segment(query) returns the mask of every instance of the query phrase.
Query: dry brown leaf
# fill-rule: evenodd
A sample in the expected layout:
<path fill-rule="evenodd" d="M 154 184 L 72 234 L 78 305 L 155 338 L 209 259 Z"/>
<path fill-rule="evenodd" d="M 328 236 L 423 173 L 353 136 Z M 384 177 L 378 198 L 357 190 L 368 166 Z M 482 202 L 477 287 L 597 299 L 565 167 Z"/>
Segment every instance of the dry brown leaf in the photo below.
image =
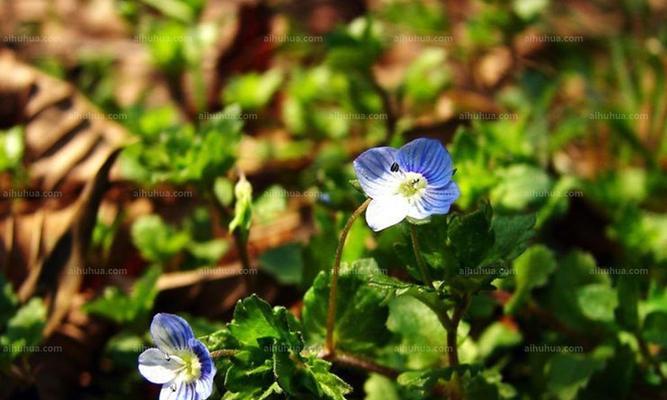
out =
<path fill-rule="evenodd" d="M 25 124 L 25 161 L 28 174 L 27 190 L 40 194 L 37 198 L 24 198 L 22 193 L 4 204 L 0 218 L 1 243 L 4 253 L 2 270 L 17 284 L 19 299 L 24 302 L 34 295 L 44 296 L 49 306 L 49 314 L 45 332 L 47 336 L 55 329 L 69 309 L 70 303 L 83 278 L 74 271 L 85 264 L 85 256 L 96 219 L 98 206 L 106 189 L 110 170 L 123 145 L 130 142 L 129 136 L 120 126 L 103 118 L 101 113 L 70 85 L 52 78 L 17 60 L 12 52 L 4 51 L 0 53 L 0 102 L 13 104 L 9 111 L 15 111 L 13 124 Z"/>

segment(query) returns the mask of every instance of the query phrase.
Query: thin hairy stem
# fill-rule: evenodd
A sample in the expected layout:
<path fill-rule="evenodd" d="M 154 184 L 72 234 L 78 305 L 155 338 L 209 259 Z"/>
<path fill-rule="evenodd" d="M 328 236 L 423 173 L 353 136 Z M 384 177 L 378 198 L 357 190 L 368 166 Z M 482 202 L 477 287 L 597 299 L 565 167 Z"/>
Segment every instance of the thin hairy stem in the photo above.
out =
<path fill-rule="evenodd" d="M 333 334 L 335 321 L 336 309 L 336 299 L 338 278 L 342 253 L 347 236 L 354 222 L 366 209 L 372 199 L 369 198 L 362 203 L 352 214 L 345 225 L 341 233 L 335 255 L 331 281 L 331 287 L 329 293 L 327 318 L 326 333 L 325 350 L 327 353 L 334 354 L 335 348 Z"/>
<path fill-rule="evenodd" d="M 450 321 L 449 327 L 445 327 L 447 332 L 447 350 L 449 366 L 454 367 L 460 365 L 458 354 L 457 333 L 459 324 L 470 303 L 470 299 L 468 295 L 465 295 L 460 303 L 457 303 Z"/>
<path fill-rule="evenodd" d="M 221 349 L 214 351 L 210 352 L 210 356 L 213 358 L 230 357 L 232 357 L 238 353 L 238 350 L 230 349 Z"/>
<path fill-rule="evenodd" d="M 392 379 L 396 379 L 400 373 L 400 371 L 379 364 L 372 360 L 362 356 L 339 351 L 334 354 L 330 354 L 323 358 L 335 364 L 369 372 L 380 374 Z"/>
<path fill-rule="evenodd" d="M 451 319 L 446 313 L 439 318 L 446 330 L 446 347 L 449 367 L 456 367 L 460 365 L 458 350 L 458 327 L 462 318 L 470 304 L 470 297 L 466 294 L 456 305 L 452 314 Z M 458 376 L 454 375 L 449 383 L 447 387 L 447 398 L 454 400 L 458 400 L 462 398 L 462 389 L 460 380 Z"/>
<path fill-rule="evenodd" d="M 423 259 L 420 249 L 419 243 L 417 237 L 416 228 L 414 224 L 409 224 L 410 229 L 410 233 L 413 250 L 417 261 L 417 265 L 421 276 L 424 283 L 430 287 L 432 287 L 432 280 L 428 271 L 428 269 Z"/>

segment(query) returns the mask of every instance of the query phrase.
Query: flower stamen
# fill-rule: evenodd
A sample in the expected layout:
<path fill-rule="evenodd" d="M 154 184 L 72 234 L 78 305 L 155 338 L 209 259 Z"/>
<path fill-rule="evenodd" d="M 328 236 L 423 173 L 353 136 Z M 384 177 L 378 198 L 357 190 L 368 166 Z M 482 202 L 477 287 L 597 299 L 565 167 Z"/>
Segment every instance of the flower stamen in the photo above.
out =
<path fill-rule="evenodd" d="M 405 174 L 403 182 L 399 185 L 398 192 L 402 195 L 408 198 L 411 198 L 416 195 L 418 196 L 422 194 L 425 190 L 428 184 L 428 183 L 425 177 L 418 173 L 410 172 Z"/>
<path fill-rule="evenodd" d="M 196 380 L 200 378 L 201 372 L 201 363 L 199 359 L 196 354 L 188 352 L 184 352 L 180 357 L 183 363 L 180 374 L 184 382 L 191 382 Z"/>

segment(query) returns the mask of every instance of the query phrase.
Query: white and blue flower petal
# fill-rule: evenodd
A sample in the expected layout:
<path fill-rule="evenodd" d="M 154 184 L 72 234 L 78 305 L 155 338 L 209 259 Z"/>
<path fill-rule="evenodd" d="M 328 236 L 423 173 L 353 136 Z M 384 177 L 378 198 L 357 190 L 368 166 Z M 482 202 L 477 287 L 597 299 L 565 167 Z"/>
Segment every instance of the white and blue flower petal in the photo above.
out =
<path fill-rule="evenodd" d="M 149 381 L 158 384 L 162 384 L 170 382 L 176 378 L 178 371 L 183 365 L 177 357 L 169 357 L 161 351 L 156 348 L 150 348 L 143 352 L 139 357 L 139 372 Z"/>
<path fill-rule="evenodd" d="M 204 400 L 199 395 L 195 389 L 195 383 L 185 383 L 182 382 L 169 384 L 164 385 L 161 390 L 159 400 Z"/>
<path fill-rule="evenodd" d="M 159 313 L 155 315 L 151 324 L 150 331 L 154 342 L 158 348 L 169 354 L 181 350 L 188 348 L 189 339 L 194 338 L 193 332 L 188 323 L 182 318 L 176 315 L 164 313 Z"/>
<path fill-rule="evenodd" d="M 212 358 L 207 348 L 203 343 L 198 340 L 193 338 L 189 342 L 189 346 L 191 350 L 197 357 L 199 361 L 200 365 L 200 374 L 199 381 L 211 381 L 217 372 Z M 206 397 L 211 394 L 209 393 Z"/>
<path fill-rule="evenodd" d="M 213 374 L 209 378 L 205 379 L 203 378 L 197 381 L 196 380 L 195 390 L 200 399 L 206 399 L 212 394 L 213 388 Z"/>
<path fill-rule="evenodd" d="M 392 171 L 392 166 L 396 161 L 397 149 L 389 147 L 379 147 L 367 150 L 358 156 L 353 163 L 356 175 L 363 190 L 369 197 L 373 198 L 394 193 L 399 182 L 400 174 L 398 171 Z"/>
<path fill-rule="evenodd" d="M 404 196 L 398 195 L 383 196 L 374 198 L 369 204 L 365 214 L 367 223 L 371 229 L 377 232 L 402 221 L 408 214 L 410 207 L 407 199 Z"/>
<path fill-rule="evenodd" d="M 451 157 L 440 141 L 432 139 L 421 138 L 411 141 L 399 149 L 396 158 L 399 165 L 404 171 L 411 172 L 416 172 L 422 174 L 431 185 L 440 186 L 451 179 L 453 170 Z"/>
<path fill-rule="evenodd" d="M 410 211 L 408 215 L 412 218 L 418 219 L 422 219 L 434 214 L 444 214 L 448 213 L 451 206 L 460 195 L 459 189 L 455 182 L 451 181 L 442 188 L 428 187 L 419 200 L 415 202 L 414 206 Z"/>

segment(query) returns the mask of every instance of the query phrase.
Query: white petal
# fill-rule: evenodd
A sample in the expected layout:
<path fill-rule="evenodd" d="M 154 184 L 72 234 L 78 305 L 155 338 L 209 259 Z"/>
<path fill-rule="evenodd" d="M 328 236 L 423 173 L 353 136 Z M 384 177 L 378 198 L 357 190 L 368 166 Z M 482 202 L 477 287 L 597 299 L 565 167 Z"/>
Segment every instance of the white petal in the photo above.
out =
<path fill-rule="evenodd" d="M 367 196 L 373 198 L 394 194 L 400 182 L 402 172 L 396 171 L 392 171 L 392 166 L 395 162 L 395 156 L 398 150 L 390 147 L 377 147 L 365 151 L 354 160 L 353 164 L 359 183 Z"/>
<path fill-rule="evenodd" d="M 213 378 L 212 376 L 208 379 L 201 379 L 196 381 L 196 391 L 202 400 L 207 399 L 211 395 L 213 388 L 212 386 L 213 382 Z"/>
<path fill-rule="evenodd" d="M 406 216 L 409 209 L 409 205 L 405 197 L 401 195 L 394 195 L 378 198 L 374 198 L 370 203 L 366 211 L 366 220 L 368 225 L 376 232 L 401 222 Z"/>
<path fill-rule="evenodd" d="M 187 384 L 182 382 L 177 383 L 165 384 L 162 388 L 160 394 L 159 400 L 194 400 L 199 398 L 196 392 L 194 383 Z"/>
<path fill-rule="evenodd" d="M 153 383 L 162 384 L 172 381 L 176 377 L 178 369 L 182 368 L 182 364 L 177 357 L 169 357 L 161 351 L 155 348 L 151 348 L 144 351 L 139 357 L 139 371 L 146 379 Z"/>

